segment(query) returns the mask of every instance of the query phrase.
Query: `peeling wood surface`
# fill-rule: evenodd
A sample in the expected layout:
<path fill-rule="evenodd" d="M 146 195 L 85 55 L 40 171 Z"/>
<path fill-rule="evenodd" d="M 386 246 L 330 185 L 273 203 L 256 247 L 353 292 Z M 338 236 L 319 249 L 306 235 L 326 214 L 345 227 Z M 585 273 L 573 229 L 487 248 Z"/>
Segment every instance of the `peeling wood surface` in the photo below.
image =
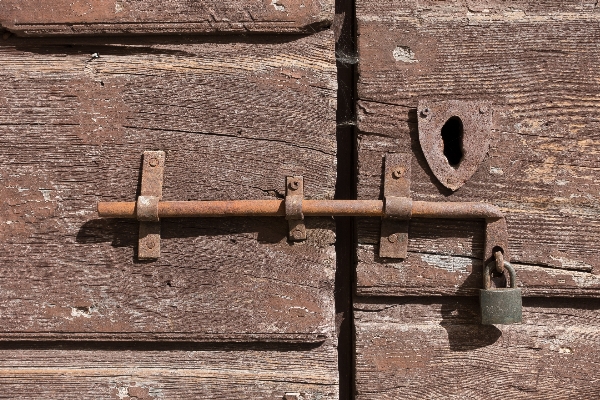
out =
<path fill-rule="evenodd" d="M 597 132 L 600 128 L 600 94 L 598 90 L 600 51 L 599 9 L 588 2 L 540 2 L 524 1 L 508 5 L 503 2 L 408 2 L 397 0 L 384 3 L 359 0 L 357 4 L 359 67 L 358 98 L 358 198 L 379 198 L 381 191 L 382 156 L 388 152 L 409 152 L 413 154 L 411 187 L 414 200 L 443 201 L 485 201 L 499 206 L 507 216 L 510 252 L 525 294 L 534 296 L 577 295 L 594 295 L 598 290 L 597 275 L 600 262 L 596 244 L 600 242 L 600 176 Z M 412 236 L 409 257 L 404 264 L 375 259 L 369 252 L 375 251 L 380 222 L 372 218 L 358 223 L 359 257 L 357 276 L 359 293 L 381 295 L 430 294 L 471 294 L 479 285 L 482 231 L 480 223 L 446 225 L 432 221 L 411 221 Z M 453 193 L 439 184 L 428 167 L 418 141 L 416 108 L 420 98 L 488 100 L 493 104 L 492 141 L 488 156 L 465 186 Z"/>
<path fill-rule="evenodd" d="M 58 346 L 39 344 L 34 346 L 6 348 L 1 351 L 0 362 L 0 384 L 2 388 L 1 398 L 35 399 L 46 398 L 74 399 L 147 400 L 204 398 L 217 399 L 265 399 L 282 400 L 285 393 L 301 393 L 304 399 L 314 400 L 318 399 L 329 400 L 337 399 L 338 389 L 335 345 L 327 342 L 321 345 L 201 345 L 185 344 L 159 345 L 152 348 L 145 348 L 140 345 L 107 346 L 102 344 L 75 343 Z"/>
<path fill-rule="evenodd" d="M 3 0 L 0 4 L 0 25 L 20 36 L 88 35 L 119 34 L 182 34 L 205 33 L 313 33 L 330 25 L 333 18 L 333 0 L 232 0 L 218 1 L 212 0 L 194 1 L 172 0 L 163 1 L 153 0 L 96 0 L 92 1 L 74 0 Z"/>
<path fill-rule="evenodd" d="M 286 241 L 287 222 L 282 219 L 207 219 L 165 220 L 162 224 L 161 258 L 155 262 L 136 262 L 137 222 L 96 219 L 97 201 L 135 201 L 143 150 L 165 150 L 166 156 L 164 200 L 269 199 L 283 196 L 285 175 L 304 175 L 306 198 L 332 198 L 335 187 L 335 133 L 336 75 L 333 32 L 326 31 L 307 37 L 214 37 L 111 39 L 9 39 L 0 42 L 0 146 L 2 153 L 0 164 L 0 262 L 3 279 L 0 285 L 0 338 L 18 339 L 173 340 L 212 341 L 322 341 L 333 336 L 333 290 L 335 263 L 333 220 L 307 219 L 308 241 L 294 245 Z"/>
<path fill-rule="evenodd" d="M 478 323 L 478 303 L 475 298 L 433 298 L 406 298 L 365 300 L 355 305 L 356 339 L 356 374 L 357 400 L 398 399 L 496 398 L 529 399 L 597 398 L 600 394 L 600 384 L 597 379 L 600 323 L 599 317 L 600 301 L 587 299 L 523 299 L 523 325 L 485 326 Z"/>

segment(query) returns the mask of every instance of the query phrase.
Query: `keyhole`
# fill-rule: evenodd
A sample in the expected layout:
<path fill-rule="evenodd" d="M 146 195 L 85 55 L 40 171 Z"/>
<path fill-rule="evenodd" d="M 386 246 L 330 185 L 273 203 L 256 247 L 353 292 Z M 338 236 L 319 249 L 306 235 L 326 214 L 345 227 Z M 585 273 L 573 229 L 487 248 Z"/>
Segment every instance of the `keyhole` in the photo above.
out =
<path fill-rule="evenodd" d="M 460 118 L 456 116 L 453 116 L 447 120 L 441 130 L 441 134 L 444 146 L 443 153 L 451 167 L 457 168 L 462 160 L 464 155 L 463 150 L 463 132 L 464 134 L 463 124 Z"/>

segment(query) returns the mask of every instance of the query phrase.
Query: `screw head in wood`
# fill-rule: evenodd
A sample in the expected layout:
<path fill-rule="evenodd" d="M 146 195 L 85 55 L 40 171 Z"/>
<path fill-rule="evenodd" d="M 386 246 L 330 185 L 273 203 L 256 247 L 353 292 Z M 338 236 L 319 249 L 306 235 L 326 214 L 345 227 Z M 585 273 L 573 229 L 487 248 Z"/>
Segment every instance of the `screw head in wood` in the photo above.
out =
<path fill-rule="evenodd" d="M 156 167 L 159 163 L 158 159 L 154 157 L 153 157 L 148 160 L 148 164 L 152 167 Z"/>
<path fill-rule="evenodd" d="M 398 240 L 398 235 L 396 234 L 392 234 L 388 236 L 388 241 L 391 243 L 396 243 Z"/>
<path fill-rule="evenodd" d="M 298 228 L 292 231 L 292 237 L 295 239 L 302 239 L 303 235 L 302 229 Z"/>
<path fill-rule="evenodd" d="M 153 249 L 156 245 L 157 244 L 155 239 L 153 238 L 149 238 L 145 240 L 145 244 L 148 249 Z"/>
<path fill-rule="evenodd" d="M 396 167 L 392 172 L 392 176 L 394 179 L 398 179 L 404 176 L 406 171 L 405 168 L 401 167 Z"/>
<path fill-rule="evenodd" d="M 288 185 L 291 190 L 297 190 L 299 187 L 299 181 L 297 180 L 293 180 L 289 182 L 289 185 Z"/>
<path fill-rule="evenodd" d="M 490 109 L 486 106 L 482 106 L 479 108 L 479 112 L 482 114 L 486 114 L 489 110 Z"/>

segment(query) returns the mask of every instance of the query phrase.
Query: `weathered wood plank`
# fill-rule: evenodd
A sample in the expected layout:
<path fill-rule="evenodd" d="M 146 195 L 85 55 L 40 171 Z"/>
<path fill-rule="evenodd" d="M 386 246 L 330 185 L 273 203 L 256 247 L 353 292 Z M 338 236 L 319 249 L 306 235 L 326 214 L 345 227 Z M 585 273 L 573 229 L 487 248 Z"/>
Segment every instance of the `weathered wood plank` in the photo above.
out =
<path fill-rule="evenodd" d="M 524 265 L 517 271 L 526 293 L 533 295 L 577 295 L 597 292 L 595 275 L 600 264 L 596 243 L 600 242 L 600 187 L 597 144 L 597 132 L 600 127 L 600 93 L 597 82 L 600 77 L 596 66 L 600 61 L 598 11 L 585 2 L 521 2 L 509 5 L 494 1 L 482 4 L 443 1 L 418 3 L 393 0 L 384 4 L 368 1 L 357 1 L 360 65 L 358 119 L 359 198 L 378 198 L 381 190 L 381 159 L 386 152 L 413 152 L 411 191 L 414 199 L 434 201 L 485 201 L 499 206 L 507 216 L 510 250 L 513 262 Z M 453 193 L 439 184 L 426 163 L 418 139 L 416 106 L 420 98 L 455 99 L 486 99 L 493 103 L 493 137 L 488 156 L 466 185 Z M 455 256 L 455 266 L 464 264 L 460 257 L 481 258 L 479 237 L 460 238 L 460 232 L 444 234 L 441 241 L 439 226 L 428 221 L 414 222 L 421 233 L 430 223 L 432 239 L 424 238 L 423 245 L 411 240 L 413 252 Z M 407 265 L 401 281 L 377 283 L 383 288 L 378 294 L 402 295 L 429 281 L 421 278 L 422 269 L 410 270 Z M 363 290 L 361 282 L 373 282 L 376 275 L 389 276 L 389 265 L 378 262 L 358 265 L 359 291 Z M 376 243 L 378 220 L 360 221 L 358 242 L 366 244 Z M 466 281 L 455 271 L 455 278 L 440 279 L 438 294 L 467 293 L 456 288 Z M 474 232 L 481 225 L 477 223 L 469 229 Z"/>
<path fill-rule="evenodd" d="M 478 305 L 475 299 L 454 297 L 434 300 L 420 298 L 385 300 L 366 300 L 356 305 L 356 365 L 357 399 L 402 399 L 493 398 L 532 399 L 595 398 L 600 394 L 600 386 L 595 373 L 599 367 L 600 337 L 599 300 L 524 299 L 523 324 L 518 325 L 490 326 L 478 325 Z"/>
<path fill-rule="evenodd" d="M 357 294 L 369 296 L 402 295 L 414 296 L 444 295 L 478 296 L 482 283 L 482 263 L 480 258 L 436 252 L 436 247 L 441 247 L 446 242 L 440 242 L 428 252 L 410 251 L 405 261 L 378 258 L 376 246 L 363 244 L 358 246 L 359 272 L 357 278 Z M 513 263 L 517 273 L 517 287 L 521 287 L 523 296 L 543 297 L 547 296 L 556 297 L 597 297 L 600 286 L 600 277 L 588 271 L 553 268 L 536 265 Z"/>
<path fill-rule="evenodd" d="M 335 187 L 335 116 L 336 90 L 333 32 L 327 31 L 306 37 L 254 38 L 237 42 L 230 38 L 142 39 L 132 41 L 33 39 L 11 39 L 1 42 L 0 101 L 0 194 L 4 200 L 0 206 L 0 270 L 4 278 L 0 286 L 0 338 L 192 340 L 205 341 L 255 340 L 320 341 L 332 336 L 334 311 L 333 290 L 335 261 L 333 221 L 326 219 L 307 219 L 308 241 L 292 245 L 286 241 L 287 223 L 284 219 L 227 219 L 165 220 L 162 224 L 161 258 L 155 262 L 136 262 L 134 251 L 137 239 L 137 222 L 96 219 L 97 201 L 134 201 L 138 189 L 141 157 L 144 150 L 166 151 L 164 200 L 213 199 L 270 199 L 283 196 L 285 175 L 304 175 L 307 198 L 332 198 Z"/>
<path fill-rule="evenodd" d="M 285 393 L 301 393 L 305 399 L 338 399 L 337 376 L 335 346 L 328 342 L 320 346 L 246 346 L 203 346 L 184 344 L 147 349 L 140 345 L 114 346 L 79 345 L 56 347 L 42 345 L 37 348 L 4 348 L 0 353 L 0 383 L 3 388 L 0 398 L 38 399 L 43 398 L 78 399 L 111 399 L 144 400 L 202 398 L 219 399 L 265 399 L 282 400 Z"/>
<path fill-rule="evenodd" d="M 0 23 L 3 27 L 20 36 L 90 35 L 107 34 L 165 34 L 266 32 L 279 33 L 312 33 L 330 25 L 333 18 L 333 0 L 245 0 L 205 1 L 193 2 L 178 0 L 159 1 L 135 0 L 97 0 L 93 1 L 71 0 L 6 0 L 0 3 Z"/>

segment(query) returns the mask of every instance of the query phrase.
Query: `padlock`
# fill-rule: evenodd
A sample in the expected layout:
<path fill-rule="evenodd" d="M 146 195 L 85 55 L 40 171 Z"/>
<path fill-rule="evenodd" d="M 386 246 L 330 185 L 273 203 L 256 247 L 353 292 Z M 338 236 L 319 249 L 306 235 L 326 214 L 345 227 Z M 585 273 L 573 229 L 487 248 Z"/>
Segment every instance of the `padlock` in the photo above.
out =
<path fill-rule="evenodd" d="M 485 266 L 483 274 L 484 289 L 480 290 L 481 323 L 485 325 L 498 324 L 507 324 L 520 323 L 522 320 L 522 301 L 521 290 L 516 287 L 516 276 L 515 271 L 511 264 L 505 261 L 504 262 L 505 271 L 509 271 L 510 283 L 510 287 L 504 288 L 491 288 L 491 269 L 496 265 L 493 260 Z"/>

